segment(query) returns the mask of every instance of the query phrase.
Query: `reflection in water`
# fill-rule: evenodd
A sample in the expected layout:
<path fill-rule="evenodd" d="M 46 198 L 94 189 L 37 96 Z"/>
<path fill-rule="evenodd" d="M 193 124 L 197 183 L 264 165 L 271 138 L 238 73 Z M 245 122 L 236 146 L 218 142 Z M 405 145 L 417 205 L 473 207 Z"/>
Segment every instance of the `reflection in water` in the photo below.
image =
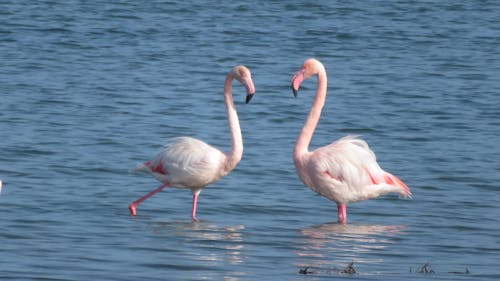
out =
<path fill-rule="evenodd" d="M 189 254 L 189 258 L 196 264 L 202 267 L 209 267 L 215 270 L 219 268 L 233 269 L 245 261 L 245 256 L 243 253 L 244 247 L 243 232 L 245 228 L 244 225 L 226 226 L 219 226 L 209 222 L 201 221 L 196 222 L 174 222 L 164 223 L 155 226 L 153 231 L 156 233 L 166 234 L 170 237 L 178 240 L 178 243 L 188 248 L 184 252 Z M 223 280 L 236 280 L 245 275 L 242 271 L 235 270 L 224 272 Z M 203 279 L 207 280 L 220 280 L 220 272 L 203 272 Z"/>
<path fill-rule="evenodd" d="M 383 258 L 375 252 L 383 250 L 388 246 L 395 243 L 394 238 L 403 234 L 407 226 L 362 225 L 351 224 L 347 225 L 343 225 L 336 223 L 327 223 L 299 230 L 301 238 L 298 244 L 298 249 L 296 253 L 300 258 L 297 267 L 312 267 L 321 268 L 330 267 L 335 264 L 342 265 L 352 261 L 356 263 L 379 263 L 383 262 Z"/>
<path fill-rule="evenodd" d="M 242 231 L 245 227 L 241 225 L 222 227 L 218 227 L 212 224 L 196 222 L 192 224 L 192 232 L 187 233 L 189 237 L 194 238 L 193 243 L 194 241 L 193 247 L 214 248 L 214 250 L 224 250 L 224 258 L 231 264 L 239 264 L 243 262 L 242 249 L 244 248 Z M 214 254 L 210 257 L 215 261 L 219 261 L 224 260 L 216 253 L 220 251 L 214 251 Z"/>

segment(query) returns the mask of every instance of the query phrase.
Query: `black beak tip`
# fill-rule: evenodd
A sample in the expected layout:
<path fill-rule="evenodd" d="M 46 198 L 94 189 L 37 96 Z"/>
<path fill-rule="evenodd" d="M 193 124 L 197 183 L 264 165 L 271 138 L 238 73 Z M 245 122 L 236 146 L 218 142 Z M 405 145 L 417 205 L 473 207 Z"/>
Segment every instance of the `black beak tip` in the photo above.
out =
<path fill-rule="evenodd" d="M 245 103 L 248 104 L 252 98 L 254 94 L 250 94 L 246 96 L 246 100 Z"/>
<path fill-rule="evenodd" d="M 293 82 L 292 80 L 291 87 L 295 98 L 296 98 L 298 94 L 298 89 L 295 89 Z"/>

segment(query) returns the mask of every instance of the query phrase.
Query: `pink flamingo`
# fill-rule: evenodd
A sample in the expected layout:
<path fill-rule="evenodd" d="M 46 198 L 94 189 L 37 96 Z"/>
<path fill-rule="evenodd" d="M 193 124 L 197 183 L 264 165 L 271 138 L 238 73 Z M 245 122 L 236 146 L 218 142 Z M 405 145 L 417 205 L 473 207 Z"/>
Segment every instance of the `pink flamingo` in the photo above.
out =
<path fill-rule="evenodd" d="M 317 75 L 317 88 L 314 100 L 304 125 L 294 147 L 293 157 L 297 173 L 302 182 L 316 192 L 330 200 L 336 202 L 338 209 L 338 222 L 345 225 L 347 221 L 346 208 L 346 203 L 374 198 L 391 192 L 398 193 L 405 197 L 411 197 L 410 189 L 397 177 L 381 169 L 376 160 L 375 155 L 366 142 L 353 136 L 346 136 L 328 145 L 310 152 L 308 148 L 315 129 L 319 120 L 326 97 L 327 89 L 327 77 L 325 69 L 322 63 L 315 59 L 308 59 L 292 78 L 291 83 L 295 98 L 302 82 L 312 76 Z"/>
<path fill-rule="evenodd" d="M 151 174 L 159 181 L 163 183 L 161 186 L 133 202 L 129 205 L 130 215 L 136 215 L 136 207 L 142 202 L 163 189 L 168 186 L 191 189 L 193 195 L 192 210 L 192 219 L 196 222 L 196 212 L 198 197 L 202 189 L 209 184 L 213 183 L 233 170 L 242 158 L 243 148 L 242 136 L 237 113 L 233 102 L 232 91 L 232 80 L 235 79 L 245 86 L 246 90 L 246 104 L 250 101 L 255 91 L 250 70 L 242 65 L 233 68 L 228 74 L 225 80 L 224 89 L 224 99 L 232 142 L 231 151 L 227 153 L 221 151 L 214 147 L 209 145 L 202 141 L 188 137 L 179 137 L 174 139 L 166 145 L 162 151 L 151 160 L 139 165 L 134 171 L 143 171 Z"/>

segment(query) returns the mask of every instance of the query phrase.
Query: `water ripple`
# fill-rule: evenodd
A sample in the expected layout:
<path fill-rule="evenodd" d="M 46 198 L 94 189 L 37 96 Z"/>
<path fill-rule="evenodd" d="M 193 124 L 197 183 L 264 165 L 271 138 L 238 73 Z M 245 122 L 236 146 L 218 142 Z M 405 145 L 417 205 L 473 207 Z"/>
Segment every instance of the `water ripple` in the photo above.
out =
<path fill-rule="evenodd" d="M 351 277 L 369 280 L 395 280 L 430 277 L 441 280 L 473 279 L 498 280 L 498 203 L 499 161 L 499 68 L 498 2 L 490 1 L 454 3 L 430 1 L 424 3 L 380 1 L 372 3 L 321 1 L 306 3 L 264 2 L 255 3 L 210 1 L 203 4 L 175 1 L 136 2 L 124 0 L 111 2 L 4 1 L 0 5 L 0 58 L 0 177 L 2 181 L 0 233 L 0 277 L 10 280 L 163 280 L 170 275 L 179 280 L 295 280 Z M 293 146 L 314 97 L 315 81 L 305 81 L 298 98 L 292 97 L 290 77 L 305 58 L 313 56 L 323 61 L 328 71 L 328 98 L 310 148 L 316 148 L 348 134 L 360 135 L 369 142 L 383 168 L 403 179 L 412 189 L 414 200 L 403 200 L 390 196 L 349 205 L 349 226 L 336 225 L 336 205 L 305 188 L 295 174 L 292 156 Z M 236 64 L 245 64 L 251 69 L 257 92 L 251 103 L 244 105 L 244 89 L 235 83 L 233 88 L 245 145 L 244 157 L 232 174 L 206 188 L 200 196 L 198 224 L 189 220 L 191 197 L 190 191 L 167 189 L 145 202 L 137 217 L 128 216 L 127 204 L 159 185 L 154 179 L 129 173 L 132 167 L 154 155 L 169 138 L 185 135 L 200 138 L 222 149 L 231 149 L 222 92 L 225 74 Z M 414 270 L 429 262 L 436 274 L 420 275 Z M 352 261 L 358 273 L 352 277 L 338 274 Z M 304 276 L 298 272 L 308 267 L 316 276 Z M 454 274 L 468 268 L 469 274 Z"/>

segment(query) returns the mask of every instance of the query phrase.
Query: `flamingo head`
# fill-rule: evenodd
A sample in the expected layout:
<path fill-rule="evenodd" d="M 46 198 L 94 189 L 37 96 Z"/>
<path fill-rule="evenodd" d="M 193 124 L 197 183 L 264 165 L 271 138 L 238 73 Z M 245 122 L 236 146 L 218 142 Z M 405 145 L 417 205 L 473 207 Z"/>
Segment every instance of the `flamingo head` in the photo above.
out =
<path fill-rule="evenodd" d="M 321 70 L 322 68 L 324 71 L 324 67 L 321 62 L 313 58 L 310 58 L 305 61 L 302 66 L 294 75 L 291 80 L 291 84 L 294 96 L 297 97 L 298 91 L 301 83 L 312 76 L 318 74 Z"/>
<path fill-rule="evenodd" d="M 239 66 L 234 67 L 231 73 L 232 73 L 233 78 L 237 80 L 245 87 L 246 91 L 246 103 L 249 103 L 253 96 L 255 92 L 255 89 L 250 70 L 246 67 L 242 65 L 237 65 Z"/>

